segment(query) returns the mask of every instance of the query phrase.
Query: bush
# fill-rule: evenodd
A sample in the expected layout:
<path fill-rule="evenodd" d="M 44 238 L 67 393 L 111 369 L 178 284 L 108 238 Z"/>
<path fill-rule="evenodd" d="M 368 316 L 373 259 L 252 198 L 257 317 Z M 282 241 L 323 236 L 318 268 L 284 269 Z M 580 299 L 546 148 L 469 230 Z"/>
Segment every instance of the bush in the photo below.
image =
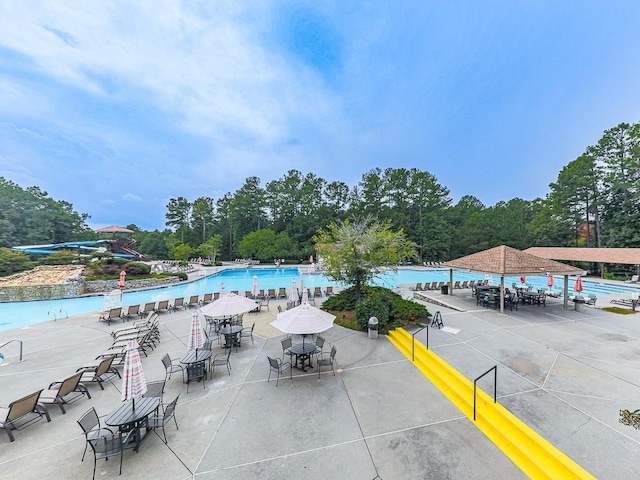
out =
<path fill-rule="evenodd" d="M 386 333 L 389 329 L 416 323 L 419 319 L 429 317 L 429 312 L 425 307 L 410 300 L 405 300 L 399 295 L 388 289 L 381 287 L 364 287 L 361 291 L 361 302 L 356 305 L 355 289 L 350 287 L 324 301 L 322 308 L 335 313 L 340 312 L 355 311 L 355 319 L 359 328 L 363 330 L 367 328 L 369 318 L 374 315 L 379 321 L 379 328 L 382 333 Z"/>
<path fill-rule="evenodd" d="M 182 282 L 188 280 L 188 276 L 187 273 L 183 272 L 172 272 L 170 276 L 176 276 L 180 278 Z"/>
<path fill-rule="evenodd" d="M 17 252 L 13 252 L 8 248 L 0 248 L 0 276 L 7 276 L 16 273 L 32 269 L 34 265 L 30 260 L 28 256 L 22 253 Z"/>
<path fill-rule="evenodd" d="M 136 276 L 149 275 L 151 271 L 151 267 L 147 264 L 142 262 L 138 262 L 130 261 L 123 266 L 123 270 L 129 275 Z"/>

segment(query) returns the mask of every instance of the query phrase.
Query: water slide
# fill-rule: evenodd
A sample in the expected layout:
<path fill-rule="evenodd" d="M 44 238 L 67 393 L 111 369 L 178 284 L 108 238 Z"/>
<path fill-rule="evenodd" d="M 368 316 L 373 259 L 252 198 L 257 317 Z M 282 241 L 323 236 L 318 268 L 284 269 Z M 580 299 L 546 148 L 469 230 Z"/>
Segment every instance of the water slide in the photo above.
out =
<path fill-rule="evenodd" d="M 101 249 L 107 250 L 107 245 L 111 242 L 108 240 L 96 240 L 92 241 L 78 241 L 66 242 L 54 244 L 19 246 L 12 247 L 11 250 L 15 252 L 20 252 L 29 255 L 48 255 L 63 250 L 77 250 L 89 252 L 98 251 Z M 134 255 L 129 253 L 113 253 L 114 256 L 122 258 L 134 258 Z"/>

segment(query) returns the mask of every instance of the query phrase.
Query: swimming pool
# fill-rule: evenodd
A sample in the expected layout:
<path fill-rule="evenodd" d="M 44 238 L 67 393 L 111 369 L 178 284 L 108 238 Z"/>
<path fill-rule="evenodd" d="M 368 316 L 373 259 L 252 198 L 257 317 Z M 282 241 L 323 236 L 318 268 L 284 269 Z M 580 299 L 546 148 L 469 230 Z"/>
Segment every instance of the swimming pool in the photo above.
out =
<path fill-rule="evenodd" d="M 277 292 L 280 287 L 290 288 L 293 279 L 299 284 L 301 276 L 297 268 L 254 268 L 252 269 L 229 269 L 208 276 L 198 280 L 165 287 L 136 291 L 124 292 L 122 302 L 123 306 L 196 295 L 219 291 L 223 282 L 227 291 L 237 290 L 242 294 L 247 290 L 251 290 L 254 274 L 258 277 L 259 288 L 266 290 L 272 288 Z M 68 299 L 25 302 L 10 302 L 0 303 L 0 331 L 24 327 L 53 319 L 101 311 L 103 307 L 103 295 L 98 295 Z M 400 270 L 396 272 L 388 271 L 375 280 L 377 285 L 393 288 L 400 284 L 414 285 L 417 283 L 449 281 L 449 270 Z M 611 284 L 594 281 L 583 281 L 583 295 L 593 294 L 600 295 L 623 293 L 630 296 L 634 292 L 640 292 L 639 288 L 621 284 Z M 304 284 L 309 288 L 332 286 L 340 286 L 321 274 L 303 274 Z M 485 275 L 476 272 L 454 271 L 454 281 L 484 280 Z M 546 276 L 527 277 L 526 282 L 534 288 L 548 289 Z M 505 277 L 505 285 L 509 287 L 514 283 L 520 285 L 520 277 Z M 563 277 L 556 277 L 554 290 L 558 291 L 563 287 Z M 570 279 L 569 287 L 572 294 L 574 281 Z M 493 279 L 497 284 L 500 279 L 496 275 Z"/>

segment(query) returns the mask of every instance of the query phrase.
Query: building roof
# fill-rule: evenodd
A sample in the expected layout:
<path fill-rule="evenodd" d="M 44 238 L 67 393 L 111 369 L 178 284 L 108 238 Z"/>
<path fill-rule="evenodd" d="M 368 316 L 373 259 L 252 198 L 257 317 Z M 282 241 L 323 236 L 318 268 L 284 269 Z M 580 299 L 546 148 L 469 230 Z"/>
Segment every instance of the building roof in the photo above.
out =
<path fill-rule="evenodd" d="M 111 226 L 106 227 L 95 230 L 98 233 L 134 233 L 133 231 L 126 228 L 115 225 L 111 225 Z"/>
<path fill-rule="evenodd" d="M 548 274 L 575 275 L 584 273 L 581 269 L 552 260 L 544 258 L 503 245 L 480 252 L 456 259 L 445 263 L 448 267 L 502 275 L 541 275 Z"/>
<path fill-rule="evenodd" d="M 640 264 L 640 248 L 590 248 L 556 247 L 531 247 L 524 252 L 545 258 L 558 260 L 579 261 L 601 263 L 635 264 Z"/>

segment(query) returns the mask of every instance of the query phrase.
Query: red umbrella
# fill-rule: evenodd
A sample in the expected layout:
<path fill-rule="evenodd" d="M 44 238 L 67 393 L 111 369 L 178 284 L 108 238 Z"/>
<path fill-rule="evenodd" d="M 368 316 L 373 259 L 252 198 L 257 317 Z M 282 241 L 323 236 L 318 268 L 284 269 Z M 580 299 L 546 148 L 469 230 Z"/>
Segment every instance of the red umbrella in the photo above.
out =
<path fill-rule="evenodd" d="M 583 291 L 583 287 L 581 277 L 577 277 L 575 282 L 574 289 L 576 292 L 580 292 L 579 293 Z"/>
<path fill-rule="evenodd" d="M 526 281 L 526 280 L 525 276 L 521 276 L 520 279 L 520 281 L 523 285 Z"/>
<path fill-rule="evenodd" d="M 553 275 L 548 275 L 547 284 L 550 288 L 554 286 L 554 279 Z"/>
<path fill-rule="evenodd" d="M 125 286 L 125 281 L 126 273 L 124 270 L 120 272 L 120 277 L 119 286 L 122 290 Z"/>

